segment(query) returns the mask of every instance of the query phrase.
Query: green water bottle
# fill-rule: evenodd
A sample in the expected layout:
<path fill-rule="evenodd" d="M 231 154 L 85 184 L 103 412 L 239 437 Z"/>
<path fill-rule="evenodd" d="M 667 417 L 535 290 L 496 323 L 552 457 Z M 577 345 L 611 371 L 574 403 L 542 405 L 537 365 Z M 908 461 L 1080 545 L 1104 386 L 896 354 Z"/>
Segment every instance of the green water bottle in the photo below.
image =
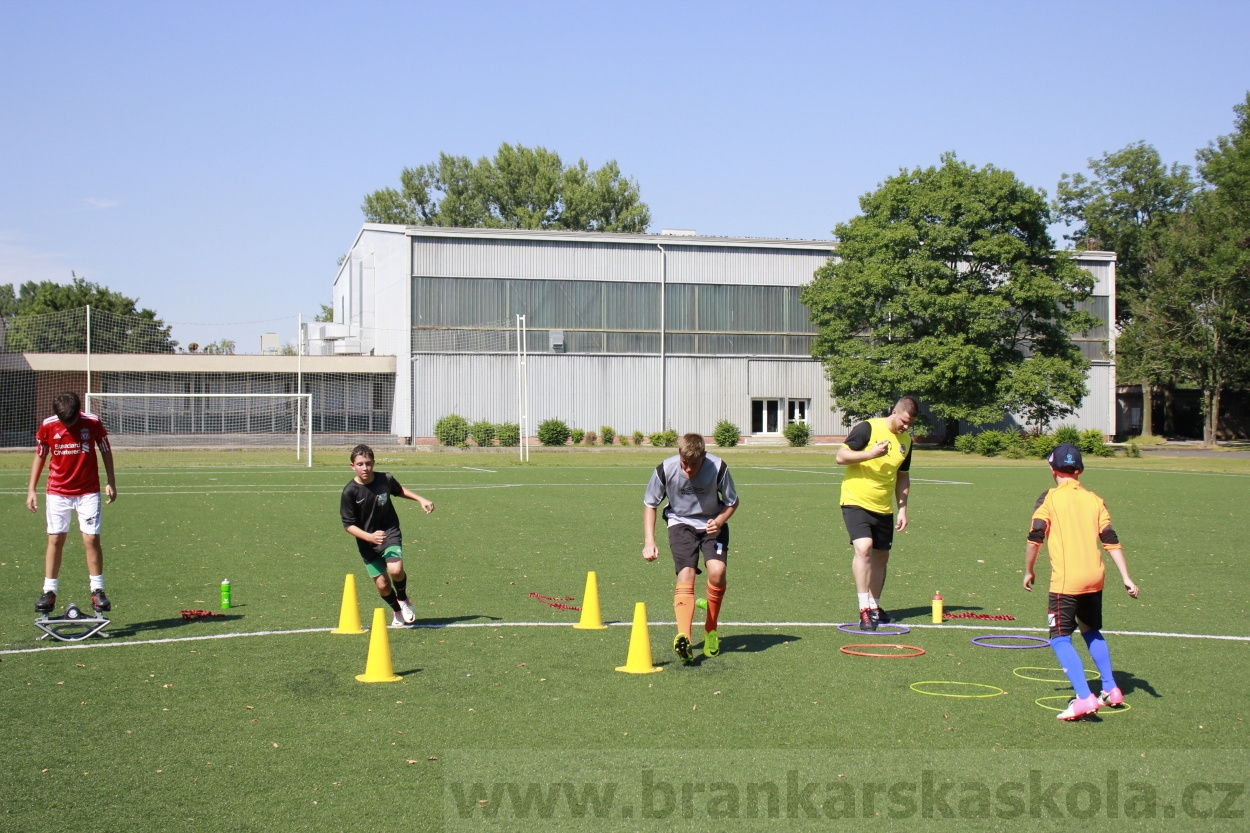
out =
<path fill-rule="evenodd" d="M 227 579 L 222 581 L 221 586 L 221 609 L 229 609 L 231 606 L 231 586 L 230 581 Z"/>

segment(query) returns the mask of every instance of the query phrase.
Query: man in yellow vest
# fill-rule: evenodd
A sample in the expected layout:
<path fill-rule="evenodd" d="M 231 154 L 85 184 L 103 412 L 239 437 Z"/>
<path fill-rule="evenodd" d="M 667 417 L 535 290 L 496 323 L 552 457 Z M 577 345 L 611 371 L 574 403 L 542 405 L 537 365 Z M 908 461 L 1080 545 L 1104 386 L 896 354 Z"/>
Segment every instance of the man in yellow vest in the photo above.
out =
<path fill-rule="evenodd" d="M 854 550 L 852 570 L 857 588 L 860 630 L 875 631 L 879 623 L 890 623 L 890 618 L 879 606 L 894 532 L 904 530 L 908 524 L 907 505 L 910 486 L 909 470 L 912 452 L 912 439 L 908 431 L 919 410 L 918 402 L 913 396 L 904 396 L 897 401 L 889 416 L 870 419 L 855 426 L 837 453 L 836 462 L 847 467 L 841 488 L 840 502 L 844 519 Z"/>

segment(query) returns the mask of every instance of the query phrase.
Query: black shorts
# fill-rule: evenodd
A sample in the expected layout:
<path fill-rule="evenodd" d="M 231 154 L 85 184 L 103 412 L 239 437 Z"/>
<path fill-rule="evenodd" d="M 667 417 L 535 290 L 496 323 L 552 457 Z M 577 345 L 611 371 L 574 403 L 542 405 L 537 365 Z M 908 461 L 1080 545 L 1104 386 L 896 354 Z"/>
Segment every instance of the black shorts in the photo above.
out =
<path fill-rule="evenodd" d="M 873 550 L 891 550 L 894 531 L 894 514 L 882 514 L 870 511 L 858 506 L 850 505 L 841 506 L 845 526 L 848 531 L 852 544 L 856 539 L 871 538 Z"/>
<path fill-rule="evenodd" d="M 399 528 L 386 529 L 386 536 L 382 544 L 376 545 L 359 539 L 355 539 L 361 557 L 367 563 L 375 561 L 384 557 L 387 550 L 393 547 L 402 547 L 402 535 Z"/>
<path fill-rule="evenodd" d="M 1075 595 L 1048 593 L 1048 616 L 1049 634 L 1052 639 L 1058 636 L 1069 636 L 1077 632 L 1077 621 L 1091 629 L 1098 630 L 1102 628 L 1102 590 Z"/>
<path fill-rule="evenodd" d="M 668 527 L 669 544 L 677 573 L 688 567 L 693 567 L 698 575 L 702 571 L 698 568 L 700 550 L 705 562 L 713 560 L 727 562 L 727 555 L 729 539 L 729 528 L 727 524 L 722 526 L 719 532 L 714 538 L 708 535 L 705 530 L 700 530 L 682 523 L 679 523 Z"/>

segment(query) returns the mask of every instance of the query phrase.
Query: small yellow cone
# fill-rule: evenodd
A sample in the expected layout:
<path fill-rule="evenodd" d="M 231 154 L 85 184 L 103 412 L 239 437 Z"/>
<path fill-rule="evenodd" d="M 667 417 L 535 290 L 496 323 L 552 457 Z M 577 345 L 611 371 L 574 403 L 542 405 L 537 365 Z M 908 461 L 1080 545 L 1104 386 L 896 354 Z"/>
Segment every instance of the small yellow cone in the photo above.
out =
<path fill-rule="evenodd" d="M 356 587 L 354 574 L 347 574 L 345 581 L 338 627 L 329 632 L 336 634 L 361 634 L 366 632 L 361 625 Z"/>
<path fill-rule="evenodd" d="M 615 668 L 619 672 L 638 674 L 644 674 L 662 671 L 662 667 L 653 666 L 645 603 L 640 602 L 636 604 L 626 665 Z"/>
<path fill-rule="evenodd" d="M 384 609 L 376 608 L 373 616 L 365 674 L 357 675 L 355 680 L 366 683 L 394 682 L 402 680 L 400 676 L 394 674 L 393 670 Z"/>
<path fill-rule="evenodd" d="M 587 577 L 583 599 L 580 621 L 573 628 L 578 629 L 606 629 L 602 622 L 597 581 L 596 571 L 589 571 Z"/>

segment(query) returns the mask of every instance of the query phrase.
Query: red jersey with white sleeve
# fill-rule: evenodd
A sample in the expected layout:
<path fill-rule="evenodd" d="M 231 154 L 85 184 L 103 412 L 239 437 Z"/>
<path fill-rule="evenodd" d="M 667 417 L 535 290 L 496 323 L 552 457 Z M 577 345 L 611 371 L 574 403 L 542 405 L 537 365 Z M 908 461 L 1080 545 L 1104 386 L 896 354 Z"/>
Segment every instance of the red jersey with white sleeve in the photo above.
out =
<path fill-rule="evenodd" d="M 51 455 L 47 485 L 47 494 L 71 497 L 100 492 L 99 468 L 96 451 L 110 451 L 107 432 L 97 415 L 81 412 L 71 427 L 66 427 L 55 415 L 46 419 L 36 433 L 36 454 L 46 459 Z"/>

